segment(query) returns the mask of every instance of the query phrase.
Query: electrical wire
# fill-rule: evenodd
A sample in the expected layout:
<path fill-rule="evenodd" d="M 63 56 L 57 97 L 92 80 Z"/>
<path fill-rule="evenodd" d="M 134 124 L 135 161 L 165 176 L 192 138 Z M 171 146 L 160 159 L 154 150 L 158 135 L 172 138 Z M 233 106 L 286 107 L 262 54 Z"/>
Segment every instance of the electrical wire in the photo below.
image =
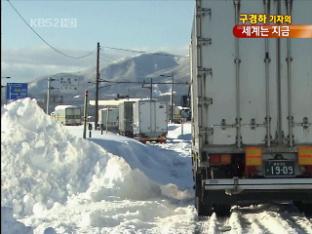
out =
<path fill-rule="evenodd" d="M 142 84 L 142 85 L 146 84 L 150 84 L 149 82 L 131 81 L 118 81 L 102 80 L 102 79 L 98 81 L 101 82 L 113 84 Z M 152 82 L 152 84 L 170 84 L 185 85 L 189 85 L 189 83 L 187 82 L 172 82 L 174 83 L 170 82 Z"/>
<path fill-rule="evenodd" d="M 136 50 L 130 49 L 120 48 L 105 46 L 100 46 L 103 48 L 114 50 L 122 51 L 126 52 L 135 53 L 148 54 L 152 54 L 160 56 L 172 56 L 184 58 L 188 58 L 188 56 L 181 55 L 168 53 L 164 52 L 158 52 L 146 51 Z"/>
<path fill-rule="evenodd" d="M 74 59 L 80 59 L 85 58 L 91 55 L 95 52 L 95 50 L 88 53 L 82 56 L 74 56 L 67 54 L 59 49 L 55 47 L 52 45 L 39 34 L 27 21 L 22 15 L 11 2 L 12 1 L 8 0 L 7 1 L 11 7 L 20 18 L 30 30 L 38 36 L 42 42 L 43 42 L 54 51 L 66 57 Z"/>
<path fill-rule="evenodd" d="M 57 48 L 51 44 L 38 33 L 27 21 L 12 3 L 10 0 L 7 0 L 7 1 L 11 7 L 20 18 L 31 31 L 36 34 L 37 37 L 44 43 L 54 51 L 66 57 L 74 59 L 80 59 L 85 58 L 94 54 L 96 50 L 90 52 L 82 56 L 73 56 L 66 53 Z M 187 58 L 188 56 L 181 55 L 163 52 L 158 52 L 146 51 L 130 49 L 113 47 L 107 46 L 100 46 L 103 48 L 133 53 L 150 54 L 152 54 L 160 56 L 173 56 L 183 58 Z"/>

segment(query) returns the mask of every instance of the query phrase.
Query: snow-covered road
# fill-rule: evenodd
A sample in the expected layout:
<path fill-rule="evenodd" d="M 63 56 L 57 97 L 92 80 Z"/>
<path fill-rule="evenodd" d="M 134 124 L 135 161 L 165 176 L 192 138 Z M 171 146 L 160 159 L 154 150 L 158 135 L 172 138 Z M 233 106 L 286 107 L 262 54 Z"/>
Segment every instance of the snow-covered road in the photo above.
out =
<path fill-rule="evenodd" d="M 180 125 L 169 125 L 168 143 L 145 145 L 134 140 L 110 133 L 103 134 L 93 131 L 91 139 L 82 140 L 82 126 L 74 127 L 63 127 L 45 115 L 35 102 L 28 99 L 9 104 L 2 112 L 1 168 L 2 172 L 1 186 L 2 198 L 1 196 L 2 212 L 7 214 L 1 218 L 4 233 L 137 233 L 283 233 L 312 233 L 312 218 L 304 215 L 292 205 L 263 204 L 244 207 L 232 207 L 231 217 L 221 219 L 215 215 L 198 219 L 193 203 L 193 198 L 190 151 L 190 124 L 185 124 L 182 133 Z"/>

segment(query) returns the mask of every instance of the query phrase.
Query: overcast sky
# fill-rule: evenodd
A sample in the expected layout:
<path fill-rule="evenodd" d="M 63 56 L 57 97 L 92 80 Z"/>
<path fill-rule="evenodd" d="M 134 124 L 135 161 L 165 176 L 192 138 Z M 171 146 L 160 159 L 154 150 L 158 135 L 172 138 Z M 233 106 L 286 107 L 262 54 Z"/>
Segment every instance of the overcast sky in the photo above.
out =
<path fill-rule="evenodd" d="M 136 1 L 132 0 L 122 1 L 118 0 L 88 1 L 79 0 L 73 1 L 60 0 L 56 1 L 32 0 L 11 0 L 12 3 L 25 19 L 42 37 L 55 47 L 70 55 L 79 56 L 95 50 L 97 41 L 103 46 L 153 51 L 166 51 L 186 55 L 188 51 L 195 0 L 144 0 Z M 58 54 L 45 45 L 22 21 L 6 1 L 1 1 L 2 7 L 2 76 L 11 76 L 16 81 L 30 81 L 42 76 L 62 72 L 68 72 L 81 71 L 95 66 L 95 54 L 82 60 L 70 59 Z M 103 62 L 109 62 L 110 56 L 105 57 L 105 53 L 110 54 L 115 53 L 108 49 L 101 50 Z M 119 51 L 117 55 L 123 55 Z"/>

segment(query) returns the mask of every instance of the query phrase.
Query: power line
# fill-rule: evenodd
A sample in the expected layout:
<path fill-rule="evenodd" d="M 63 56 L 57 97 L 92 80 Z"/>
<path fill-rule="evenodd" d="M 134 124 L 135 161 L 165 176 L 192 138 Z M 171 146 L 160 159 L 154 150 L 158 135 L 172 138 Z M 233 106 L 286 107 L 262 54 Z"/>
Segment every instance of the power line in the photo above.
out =
<path fill-rule="evenodd" d="M 93 54 L 95 52 L 93 51 L 88 53 L 82 56 L 74 56 L 67 54 L 62 51 L 58 49 L 52 45 L 39 34 L 27 21 L 15 7 L 10 1 L 11 0 L 7 0 L 11 7 L 21 19 L 30 30 L 38 36 L 41 40 L 43 42 L 49 47 L 56 52 L 66 57 L 74 59 L 81 59 L 89 56 Z"/>
<path fill-rule="evenodd" d="M 149 83 L 142 81 L 144 82 L 138 81 L 118 81 L 102 80 L 102 79 L 98 81 L 101 82 L 113 84 L 140 84 L 144 85 L 145 84 L 149 84 Z M 172 84 L 183 85 L 187 85 L 190 83 L 188 82 L 153 82 L 153 84 Z"/>
<path fill-rule="evenodd" d="M 163 52 L 159 52 L 145 51 L 129 49 L 123 48 L 119 48 L 106 46 L 102 46 L 102 48 L 104 48 L 108 49 L 121 51 L 133 53 L 138 53 L 147 54 L 147 53 L 156 55 L 161 56 L 173 56 L 178 57 L 187 58 L 188 56 L 181 55 L 169 53 Z"/>
<path fill-rule="evenodd" d="M 67 54 L 59 49 L 52 45 L 37 32 L 27 21 L 17 9 L 11 2 L 10 0 L 7 0 L 11 7 L 25 24 L 28 28 L 40 38 L 42 42 L 43 42 L 49 47 L 56 52 L 66 57 L 72 58 L 75 59 L 81 59 L 87 57 L 91 55 L 95 52 L 95 50 L 88 53 L 82 56 L 74 56 Z M 138 50 L 130 49 L 113 47 L 107 46 L 102 46 L 102 48 L 127 52 L 134 53 L 148 54 L 149 53 L 160 56 L 173 56 L 182 58 L 186 58 L 189 56 L 175 54 L 162 52 L 157 52 Z"/>

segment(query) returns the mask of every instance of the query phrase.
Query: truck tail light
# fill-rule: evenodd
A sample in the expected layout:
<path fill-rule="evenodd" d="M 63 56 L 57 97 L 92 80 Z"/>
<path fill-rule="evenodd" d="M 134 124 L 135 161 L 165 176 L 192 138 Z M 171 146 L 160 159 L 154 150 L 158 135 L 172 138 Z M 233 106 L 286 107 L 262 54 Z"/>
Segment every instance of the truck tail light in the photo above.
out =
<path fill-rule="evenodd" d="M 231 155 L 229 154 L 210 154 L 209 157 L 209 164 L 213 166 L 229 165 L 231 162 Z"/>
<path fill-rule="evenodd" d="M 246 167 L 253 166 L 261 166 L 262 164 L 262 149 L 259 147 L 250 146 L 245 148 L 245 165 Z"/>
<path fill-rule="evenodd" d="M 312 146 L 299 146 L 298 149 L 298 164 L 302 166 L 312 166 Z"/>
<path fill-rule="evenodd" d="M 254 176 L 258 173 L 257 166 L 246 166 L 245 169 L 245 175 L 246 177 L 250 177 Z"/>
<path fill-rule="evenodd" d="M 303 175 L 306 176 L 312 176 L 312 165 L 308 165 L 310 166 L 304 166 L 304 171 Z"/>

